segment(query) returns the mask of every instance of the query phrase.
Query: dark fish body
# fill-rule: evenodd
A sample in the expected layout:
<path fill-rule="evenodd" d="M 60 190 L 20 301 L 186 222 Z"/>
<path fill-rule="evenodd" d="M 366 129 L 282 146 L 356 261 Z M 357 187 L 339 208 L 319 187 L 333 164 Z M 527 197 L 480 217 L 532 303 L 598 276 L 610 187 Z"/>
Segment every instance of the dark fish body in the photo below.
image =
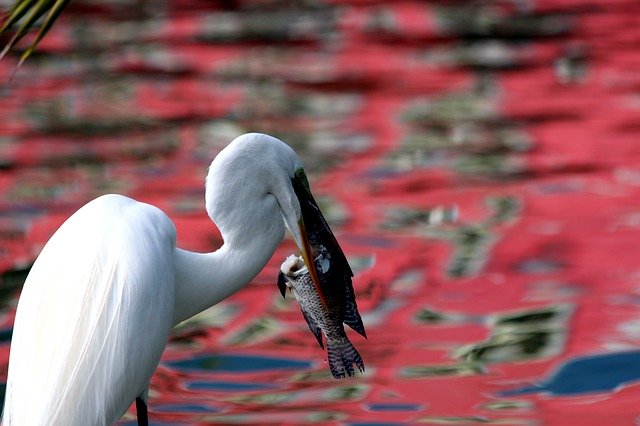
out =
<path fill-rule="evenodd" d="M 360 316 L 358 312 L 352 282 L 353 273 L 345 255 L 313 197 L 310 192 L 308 186 L 299 184 L 307 178 L 293 182 L 294 191 L 298 195 L 302 215 L 310 246 L 314 252 L 313 255 L 316 259 L 316 268 L 319 258 L 325 266 L 322 271 L 318 270 L 321 290 L 326 300 L 332 299 L 336 303 L 344 307 L 344 323 L 366 338 L 366 333 Z M 280 290 L 283 291 L 283 285 L 279 281 Z"/>
<path fill-rule="evenodd" d="M 330 273 L 331 269 L 331 259 L 327 253 L 321 253 L 316 259 L 316 266 L 323 288 L 328 288 L 332 291 L 325 291 L 326 306 L 323 302 L 314 285 L 308 270 L 302 258 L 292 255 L 287 258 L 281 267 L 279 282 L 290 288 L 301 307 L 302 314 L 321 347 L 323 347 L 322 333 L 326 336 L 329 367 L 335 379 L 354 375 L 354 364 L 362 373 L 365 366 L 361 357 L 346 335 L 343 324 L 346 323 L 364 335 L 364 327 L 352 296 L 353 303 L 347 302 L 350 288 L 353 293 L 350 276 L 348 283 L 340 282 L 330 284 L 325 281 L 336 278 Z"/>
<path fill-rule="evenodd" d="M 300 305 L 304 317 L 322 348 L 322 334 L 326 336 L 329 366 L 335 378 L 354 376 L 354 363 L 360 371 L 364 371 L 364 364 L 360 356 L 346 336 L 343 325 L 347 325 L 366 338 L 365 328 L 357 308 L 352 281 L 353 274 L 346 257 L 312 195 L 306 177 L 303 171 L 292 180 L 292 185 L 300 204 L 303 239 L 301 249 L 303 257 L 290 256 L 283 264 L 278 279 L 278 286 L 283 297 L 287 288 L 291 288 Z"/>

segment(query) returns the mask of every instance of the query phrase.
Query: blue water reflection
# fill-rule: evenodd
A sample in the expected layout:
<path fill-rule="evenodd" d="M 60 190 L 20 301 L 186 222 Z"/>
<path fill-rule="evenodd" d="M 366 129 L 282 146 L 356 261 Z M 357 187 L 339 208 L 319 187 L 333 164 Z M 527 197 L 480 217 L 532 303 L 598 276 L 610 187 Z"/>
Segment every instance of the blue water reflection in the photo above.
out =
<path fill-rule="evenodd" d="M 211 354 L 207 355 L 202 355 L 182 360 L 170 361 L 163 363 L 170 367 L 183 372 L 195 372 L 199 371 L 220 372 L 253 373 L 258 372 L 293 369 L 297 370 L 311 368 L 313 364 L 312 362 L 280 357 L 234 354 Z"/>
<path fill-rule="evenodd" d="M 245 392 L 266 390 L 279 388 L 280 387 L 273 384 L 263 383 L 250 383 L 240 382 L 218 381 L 195 381 L 193 382 L 187 383 L 187 389 L 192 390 L 224 391 L 225 392 Z"/>
<path fill-rule="evenodd" d="M 515 396 L 533 393 L 545 393 L 560 396 L 572 396 L 589 393 L 610 392 L 617 390 L 622 386 L 640 380 L 640 351 L 627 351 L 578 357 L 565 363 L 546 380 L 541 383 L 501 392 L 499 396 Z"/>
<path fill-rule="evenodd" d="M 213 408 L 212 407 L 198 404 L 167 404 L 165 405 L 161 405 L 154 407 L 153 411 L 162 412 L 167 412 L 171 413 L 175 412 L 186 413 L 211 413 L 220 412 L 221 410 Z"/>

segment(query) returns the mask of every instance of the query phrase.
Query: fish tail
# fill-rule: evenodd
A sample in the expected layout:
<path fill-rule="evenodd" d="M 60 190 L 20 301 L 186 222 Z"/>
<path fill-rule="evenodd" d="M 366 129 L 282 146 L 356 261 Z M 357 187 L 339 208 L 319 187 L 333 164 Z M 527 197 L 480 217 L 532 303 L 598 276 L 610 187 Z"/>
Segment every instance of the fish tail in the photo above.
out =
<path fill-rule="evenodd" d="M 353 367 L 354 363 L 361 372 L 365 371 L 364 363 L 360 355 L 346 336 L 336 339 L 327 340 L 328 361 L 330 369 L 334 378 L 344 378 L 348 376 L 354 376 L 355 372 Z"/>

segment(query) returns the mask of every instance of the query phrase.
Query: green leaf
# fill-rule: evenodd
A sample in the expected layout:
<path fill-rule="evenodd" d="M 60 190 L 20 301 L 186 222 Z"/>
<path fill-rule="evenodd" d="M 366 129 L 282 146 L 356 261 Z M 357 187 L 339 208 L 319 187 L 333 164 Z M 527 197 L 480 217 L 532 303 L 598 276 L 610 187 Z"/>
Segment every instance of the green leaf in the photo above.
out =
<path fill-rule="evenodd" d="M 5 32 L 15 25 L 21 22 L 19 27 L 11 39 L 4 47 L 0 53 L 0 60 L 25 37 L 28 32 L 34 27 L 36 23 L 44 14 L 48 12 L 46 19 L 39 29 L 34 40 L 21 56 L 18 67 L 31 55 L 37 46 L 50 29 L 61 13 L 68 4 L 70 0 L 16 0 L 5 21 L 0 28 L 0 34 Z"/>
<path fill-rule="evenodd" d="M 3 25 L 0 28 L 0 34 L 20 20 L 33 4 L 37 0 L 18 0 L 14 5 Z"/>
<path fill-rule="evenodd" d="M 35 49 L 38 44 L 51 28 L 53 24 L 62 12 L 69 2 L 71 0 L 57 0 L 51 9 L 45 21 L 38 32 L 36 37 L 32 43 L 29 47 L 21 56 L 18 66 L 20 66 L 32 53 Z"/>

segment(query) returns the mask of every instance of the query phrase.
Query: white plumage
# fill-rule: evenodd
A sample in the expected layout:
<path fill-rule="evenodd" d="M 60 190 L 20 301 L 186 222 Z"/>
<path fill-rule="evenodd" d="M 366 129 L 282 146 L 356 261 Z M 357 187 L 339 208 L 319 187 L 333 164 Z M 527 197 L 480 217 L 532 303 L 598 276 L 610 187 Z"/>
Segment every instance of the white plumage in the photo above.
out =
<path fill-rule="evenodd" d="M 311 258 L 298 199 L 292 185 L 301 170 L 301 162 L 292 149 L 277 139 L 262 134 L 247 134 L 236 139 L 215 158 L 210 167 L 206 185 L 206 210 L 222 232 L 224 245 L 214 253 L 192 253 L 175 247 L 176 231 L 170 219 L 156 207 L 118 195 L 106 195 L 90 202 L 69 218 L 46 244 L 28 276 L 18 305 L 11 349 L 3 423 L 7 425 L 105 425 L 114 423 L 138 396 L 146 399 L 146 388 L 160 358 L 172 326 L 211 306 L 239 290 L 262 269 L 283 237 L 286 224 L 306 259 Z"/>
<path fill-rule="evenodd" d="M 6 424 L 26 425 L 65 424 L 89 425 L 110 423 L 121 416 L 135 398 L 142 393 L 159 360 L 170 329 L 173 309 L 174 279 L 174 252 L 175 231 L 167 216 L 154 207 L 118 195 L 107 195 L 90 202 L 64 223 L 43 249 L 29 275 L 20 298 L 12 340 L 10 368 L 4 418 Z"/>

